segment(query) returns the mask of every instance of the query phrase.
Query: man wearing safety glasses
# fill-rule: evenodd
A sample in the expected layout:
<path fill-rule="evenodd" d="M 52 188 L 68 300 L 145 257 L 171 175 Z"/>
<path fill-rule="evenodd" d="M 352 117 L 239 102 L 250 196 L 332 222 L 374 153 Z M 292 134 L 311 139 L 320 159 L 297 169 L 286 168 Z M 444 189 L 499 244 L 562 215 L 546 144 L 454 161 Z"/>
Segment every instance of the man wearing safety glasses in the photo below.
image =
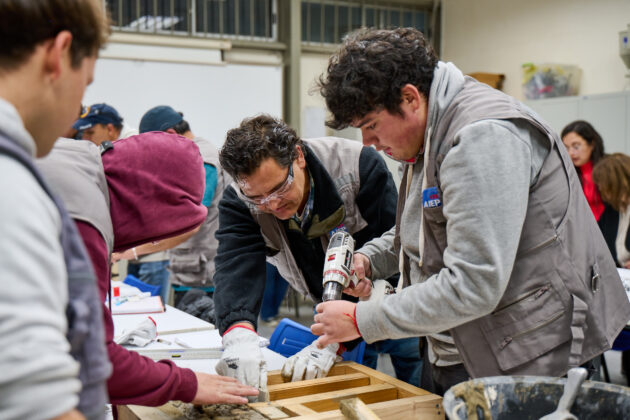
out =
<path fill-rule="evenodd" d="M 216 264 L 214 301 L 218 328 L 223 337 L 224 353 L 216 372 L 237 378 L 264 391 L 266 387 L 265 363 L 258 345 L 257 321 L 265 286 L 266 261 L 277 267 L 279 272 L 297 292 L 309 297 L 316 303 L 321 302 L 324 259 L 329 235 L 339 229 L 347 230 L 360 245 L 390 229 L 394 225 L 397 195 L 393 179 L 380 155 L 373 148 L 363 147 L 360 142 L 331 137 L 315 139 L 302 139 L 285 123 L 266 114 L 243 120 L 239 127 L 229 131 L 220 155 L 221 166 L 236 180 L 225 191 L 219 206 L 219 229 L 216 234 L 219 243 Z M 344 347 L 350 349 L 359 343 L 355 342 L 318 349 L 312 344 L 288 360 L 283 369 L 283 376 L 295 380 L 325 376 Z M 374 368 L 378 352 L 390 353 L 398 378 L 417 385 L 422 362 L 419 358 L 418 339 L 403 339 L 376 343 L 366 349 L 366 355 L 374 355 Z"/>

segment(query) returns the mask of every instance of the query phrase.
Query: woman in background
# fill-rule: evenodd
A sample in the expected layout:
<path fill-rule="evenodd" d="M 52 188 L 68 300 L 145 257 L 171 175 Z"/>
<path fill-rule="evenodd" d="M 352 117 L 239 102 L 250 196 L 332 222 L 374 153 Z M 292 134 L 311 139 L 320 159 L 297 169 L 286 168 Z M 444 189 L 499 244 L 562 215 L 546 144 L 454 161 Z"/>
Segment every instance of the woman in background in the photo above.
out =
<path fill-rule="evenodd" d="M 561 136 L 562 140 L 577 171 L 582 184 L 583 190 L 594 216 L 598 222 L 604 210 L 604 205 L 598 190 L 592 179 L 592 174 L 593 168 L 604 155 L 604 147 L 602 138 L 592 125 L 585 121 L 579 120 L 567 125 L 562 131 Z"/>
<path fill-rule="evenodd" d="M 601 159 L 592 172 L 592 179 L 599 190 L 603 201 L 606 205 L 598 223 L 614 259 L 619 267 L 630 268 L 630 235 L 628 235 L 630 224 L 630 156 L 620 153 L 615 153 Z"/>
<path fill-rule="evenodd" d="M 630 221 L 630 156 L 620 153 L 614 153 L 603 158 L 593 167 L 592 178 L 601 193 L 601 197 L 605 204 L 605 209 L 598 222 L 613 258 L 619 267 L 630 268 L 630 237 L 629 233 Z M 630 351 L 626 350 L 622 354 L 622 369 L 630 386 Z"/>

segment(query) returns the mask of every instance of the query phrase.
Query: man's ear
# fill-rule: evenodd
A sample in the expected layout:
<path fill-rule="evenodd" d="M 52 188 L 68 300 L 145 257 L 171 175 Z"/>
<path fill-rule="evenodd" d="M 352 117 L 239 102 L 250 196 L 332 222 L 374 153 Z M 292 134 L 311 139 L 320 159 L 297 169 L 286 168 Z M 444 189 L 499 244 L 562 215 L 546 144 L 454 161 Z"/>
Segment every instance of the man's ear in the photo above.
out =
<path fill-rule="evenodd" d="M 296 146 L 296 147 L 298 154 L 297 159 L 298 165 L 300 168 L 304 168 L 306 165 L 305 157 L 303 151 L 302 147 L 304 146 Z"/>
<path fill-rule="evenodd" d="M 111 123 L 108 123 L 106 126 L 107 132 L 109 139 L 113 141 L 118 139 L 119 133 L 115 126 Z"/>
<path fill-rule="evenodd" d="M 171 134 L 178 134 L 173 128 L 169 128 L 164 131 Z"/>
<path fill-rule="evenodd" d="M 411 107 L 411 110 L 414 111 L 420 107 L 422 101 L 427 101 L 423 94 L 419 92 L 415 86 L 411 84 L 405 84 L 401 89 L 401 105 Z"/>
<path fill-rule="evenodd" d="M 69 31 L 65 30 L 60 32 L 52 39 L 45 42 L 45 57 L 44 61 L 45 71 L 51 78 L 51 80 L 55 80 L 61 75 L 63 60 L 67 59 L 70 60 L 70 48 L 72 41 L 72 35 Z"/>

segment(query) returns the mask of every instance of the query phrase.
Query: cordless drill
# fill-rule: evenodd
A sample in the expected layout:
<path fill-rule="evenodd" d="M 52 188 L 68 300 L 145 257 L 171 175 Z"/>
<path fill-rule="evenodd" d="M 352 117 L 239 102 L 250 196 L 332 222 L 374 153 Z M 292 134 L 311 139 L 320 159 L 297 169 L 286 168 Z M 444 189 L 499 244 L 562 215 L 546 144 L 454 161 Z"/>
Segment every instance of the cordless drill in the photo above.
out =
<path fill-rule="evenodd" d="M 324 288 L 322 300 L 324 301 L 337 300 L 341 299 L 342 291 L 349 286 L 355 287 L 357 279 L 352 270 L 352 262 L 354 250 L 354 240 L 348 232 L 343 230 L 339 230 L 332 235 L 325 255 L 323 275 L 323 284 Z"/>

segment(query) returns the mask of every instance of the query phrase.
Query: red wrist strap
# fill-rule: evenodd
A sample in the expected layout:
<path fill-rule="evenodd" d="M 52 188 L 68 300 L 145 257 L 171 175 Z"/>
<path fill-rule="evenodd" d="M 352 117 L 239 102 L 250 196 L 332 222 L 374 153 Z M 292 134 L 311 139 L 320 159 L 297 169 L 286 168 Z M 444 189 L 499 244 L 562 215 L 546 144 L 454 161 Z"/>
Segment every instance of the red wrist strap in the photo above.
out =
<path fill-rule="evenodd" d="M 351 315 L 348 313 L 344 313 L 344 315 L 350 318 L 351 318 L 352 321 L 356 331 L 359 335 L 360 337 L 361 335 L 361 334 L 358 327 L 356 319 L 356 303 L 355 306 L 353 314 Z"/>
<path fill-rule="evenodd" d="M 339 343 L 339 348 L 337 352 L 335 353 L 339 356 L 343 354 L 346 350 L 345 346 L 341 343 Z"/>
<path fill-rule="evenodd" d="M 224 332 L 223 336 L 232 330 L 236 328 L 244 328 L 249 330 L 257 334 L 255 330 L 251 327 L 243 325 L 233 325 Z"/>

